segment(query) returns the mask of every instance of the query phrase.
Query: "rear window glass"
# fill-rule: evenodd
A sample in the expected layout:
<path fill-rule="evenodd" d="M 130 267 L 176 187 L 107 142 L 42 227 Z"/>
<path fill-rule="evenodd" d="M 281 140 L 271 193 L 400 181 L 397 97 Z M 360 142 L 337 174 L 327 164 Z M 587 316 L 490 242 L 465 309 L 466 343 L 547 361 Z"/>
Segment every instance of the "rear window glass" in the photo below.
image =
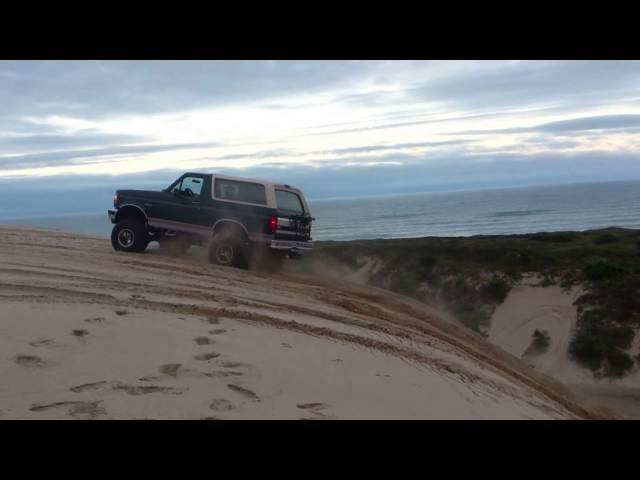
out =
<path fill-rule="evenodd" d="M 300 215 L 304 214 L 304 209 L 300 197 L 296 194 L 292 192 L 281 190 L 276 190 L 276 196 L 277 206 L 278 210 L 284 213 L 292 215 Z"/>
<path fill-rule="evenodd" d="M 255 183 L 244 182 L 222 179 L 215 179 L 215 197 L 219 199 L 230 200 L 250 203 L 266 205 L 266 195 L 264 185 Z"/>

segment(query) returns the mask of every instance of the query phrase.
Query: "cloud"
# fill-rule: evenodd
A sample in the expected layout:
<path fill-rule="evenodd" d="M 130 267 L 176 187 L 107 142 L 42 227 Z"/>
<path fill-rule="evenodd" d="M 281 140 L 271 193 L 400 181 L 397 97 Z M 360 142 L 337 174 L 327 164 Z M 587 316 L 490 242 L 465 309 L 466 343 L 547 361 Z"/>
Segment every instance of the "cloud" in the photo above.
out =
<path fill-rule="evenodd" d="M 502 129 L 471 130 L 454 132 L 449 134 L 466 135 L 500 134 L 533 132 L 550 133 L 568 133 L 601 130 L 624 131 L 634 131 L 640 128 L 640 115 L 636 114 L 622 114 L 620 115 L 607 115 L 583 117 L 551 122 L 541 124 L 529 127 L 508 128 Z"/>
<path fill-rule="evenodd" d="M 390 61 L 78 61 L 0 61 L 0 176 L 14 174 L 16 170 L 61 167 L 55 171 L 110 171 L 112 167 L 134 170 L 172 164 L 172 156 L 158 153 L 190 149 L 225 148 L 211 152 L 188 152 L 176 157 L 176 166 L 266 164 L 282 170 L 302 168 L 341 170 L 345 165 L 413 169 L 416 176 L 437 165 L 453 170 L 481 162 L 510 161 L 519 165 L 544 151 L 566 154 L 573 151 L 613 154 L 640 148 L 631 135 L 613 136 L 639 130 L 640 110 L 640 61 L 464 61 L 460 62 Z M 502 171 L 515 175 L 520 173 L 505 166 Z M 524 141 L 510 135 L 525 132 Z M 416 179 L 408 176 L 404 180 L 409 184 Z M 501 172 L 491 169 L 492 175 L 499 177 Z M 162 137 L 163 144 L 151 143 Z M 450 141 L 446 131 L 457 138 Z M 66 126 L 77 132 L 72 136 Z"/>
<path fill-rule="evenodd" d="M 83 147 L 94 147 L 117 144 L 132 144 L 145 142 L 149 142 L 150 138 L 139 135 L 113 134 L 108 134 L 97 132 L 91 130 L 71 135 L 69 134 L 45 134 L 10 136 L 0 137 L 0 153 L 5 154 L 15 151 L 26 150 L 40 150 L 44 149 L 55 150 L 72 147 L 78 148 Z"/>
<path fill-rule="evenodd" d="M 375 62 L 351 61 L 332 62 L 322 61 L 291 61 L 273 62 L 231 61 L 164 61 L 44 61 L 0 62 L 0 112 L 11 112 L 12 116 L 23 114 L 40 116 L 52 114 L 98 118 L 124 114 L 146 114 L 259 101 L 268 101 L 297 91 L 311 93 L 347 84 L 375 68 Z"/>
<path fill-rule="evenodd" d="M 637 95 L 640 90 L 640 61 L 534 61 L 532 62 L 508 62 L 485 65 L 481 62 L 467 64 L 467 68 L 461 68 L 454 74 L 424 82 L 413 87 L 408 94 L 407 101 L 428 100 L 453 106 L 477 109 L 511 105 L 549 104 L 553 102 L 580 104 L 594 95 L 599 96 L 605 94 L 610 100 L 623 97 L 631 92 Z"/>
<path fill-rule="evenodd" d="M 469 140 L 451 140 L 447 141 L 434 141 L 424 142 L 402 143 L 387 145 L 368 145 L 355 147 L 337 148 L 338 149 L 311 152 L 311 154 L 316 154 L 325 153 L 337 155 L 359 153 L 368 153 L 381 151 L 398 150 L 417 148 L 434 147 L 460 145 L 462 144 L 469 143 Z"/>
<path fill-rule="evenodd" d="M 21 168 L 46 167 L 85 163 L 102 163 L 106 157 L 116 155 L 125 155 L 142 154 L 187 149 L 214 148 L 222 145 L 217 142 L 206 142 L 202 143 L 168 144 L 142 145 L 128 145 L 82 150 L 71 150 L 19 155 L 0 156 L 0 170 L 12 170 Z"/>

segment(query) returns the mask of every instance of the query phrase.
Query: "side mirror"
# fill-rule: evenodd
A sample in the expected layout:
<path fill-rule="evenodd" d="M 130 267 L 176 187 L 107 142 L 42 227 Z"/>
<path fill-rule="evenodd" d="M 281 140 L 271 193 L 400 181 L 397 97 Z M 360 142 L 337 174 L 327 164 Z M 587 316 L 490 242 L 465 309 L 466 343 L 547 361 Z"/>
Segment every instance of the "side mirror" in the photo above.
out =
<path fill-rule="evenodd" d="M 181 197 L 182 195 L 182 191 L 181 191 L 177 189 L 173 191 L 173 195 L 176 197 Z"/>

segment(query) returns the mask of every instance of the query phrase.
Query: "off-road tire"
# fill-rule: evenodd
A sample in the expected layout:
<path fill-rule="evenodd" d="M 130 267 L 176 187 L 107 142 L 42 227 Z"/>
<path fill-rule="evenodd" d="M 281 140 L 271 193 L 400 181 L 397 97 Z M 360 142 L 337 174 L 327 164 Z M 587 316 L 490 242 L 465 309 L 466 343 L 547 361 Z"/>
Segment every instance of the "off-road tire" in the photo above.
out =
<path fill-rule="evenodd" d="M 114 250 L 129 252 L 143 252 L 146 248 L 150 240 L 147 230 L 146 225 L 139 221 L 134 219 L 124 219 L 117 223 L 112 230 L 111 237 L 111 242 Z"/>
<path fill-rule="evenodd" d="M 210 243 L 208 251 L 209 261 L 212 264 L 241 268 L 247 268 L 246 253 L 246 248 L 243 244 L 242 239 L 230 232 L 224 231 L 215 234 Z"/>

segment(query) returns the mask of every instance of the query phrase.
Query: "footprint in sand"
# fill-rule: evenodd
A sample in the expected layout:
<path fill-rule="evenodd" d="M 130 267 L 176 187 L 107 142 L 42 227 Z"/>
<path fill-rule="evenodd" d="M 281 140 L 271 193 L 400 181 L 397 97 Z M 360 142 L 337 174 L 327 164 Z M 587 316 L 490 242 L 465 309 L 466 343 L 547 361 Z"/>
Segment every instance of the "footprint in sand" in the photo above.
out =
<path fill-rule="evenodd" d="M 227 387 L 231 390 L 254 402 L 260 402 L 260 397 L 256 393 L 246 388 L 237 385 L 231 384 L 227 384 Z"/>
<path fill-rule="evenodd" d="M 326 415 L 323 411 L 331 407 L 328 404 L 319 402 L 313 402 L 315 403 L 297 404 L 297 408 L 307 411 L 314 415 L 314 417 L 308 418 L 302 418 L 303 420 L 324 419 L 331 419 L 336 417 Z"/>
<path fill-rule="evenodd" d="M 117 381 L 100 381 L 80 385 L 70 388 L 69 390 L 75 393 L 81 393 L 87 391 L 91 391 L 101 389 L 107 387 L 114 388 L 115 386 L 122 385 L 122 383 Z"/>
<path fill-rule="evenodd" d="M 216 335 L 224 333 L 228 330 L 225 329 L 217 329 L 209 331 L 209 334 L 214 335 Z"/>
<path fill-rule="evenodd" d="M 115 390 L 119 390 L 123 391 L 128 394 L 133 396 L 137 396 L 154 393 L 159 393 L 176 395 L 180 395 L 184 393 L 185 389 L 179 388 L 159 386 L 151 385 L 147 386 L 123 385 L 119 385 L 112 388 Z"/>
<path fill-rule="evenodd" d="M 114 391 L 123 391 L 128 394 L 133 396 L 137 396 L 154 393 L 160 393 L 178 395 L 184 393 L 185 389 L 181 388 L 168 387 L 164 386 L 150 385 L 139 386 L 135 385 L 129 385 L 119 381 L 100 381 L 71 387 L 70 390 L 75 393 L 79 393 L 107 388 Z"/>
<path fill-rule="evenodd" d="M 105 321 L 105 318 L 103 317 L 90 317 L 92 318 L 88 318 L 84 319 L 84 322 L 89 323 L 101 323 Z"/>
<path fill-rule="evenodd" d="M 93 419 L 106 414 L 107 413 L 105 409 L 98 405 L 103 401 L 95 401 L 91 402 L 82 402 L 78 404 L 74 405 L 70 412 L 69 412 L 72 417 L 79 419 Z"/>
<path fill-rule="evenodd" d="M 204 375 L 211 378 L 220 378 L 237 377 L 245 375 L 243 372 L 233 371 L 212 371 L 214 372 L 209 372 L 202 374 Z"/>
<path fill-rule="evenodd" d="M 128 310 L 124 309 L 120 309 L 122 310 L 115 310 L 116 315 L 121 316 L 127 315 L 129 313 Z"/>
<path fill-rule="evenodd" d="M 44 360 L 37 356 L 33 355 L 18 355 L 13 358 L 14 362 L 19 365 L 30 368 L 44 368 L 59 365 L 59 363 L 50 361 Z"/>
<path fill-rule="evenodd" d="M 72 330 L 72 335 L 81 340 L 88 335 L 89 332 L 87 330 L 83 329 L 76 329 Z"/>
<path fill-rule="evenodd" d="M 51 339 L 39 339 L 41 340 L 36 340 L 29 342 L 29 345 L 35 347 L 51 347 L 55 346 L 55 342 Z"/>
<path fill-rule="evenodd" d="M 248 367 L 250 366 L 241 362 L 225 361 L 220 363 L 220 366 L 227 368 L 235 368 Z"/>
<path fill-rule="evenodd" d="M 182 369 L 182 365 L 180 364 L 167 364 L 160 366 L 159 371 L 162 375 L 170 376 L 173 377 L 177 377 Z"/>
<path fill-rule="evenodd" d="M 43 405 L 34 405 L 29 410 L 36 413 L 40 412 L 44 412 L 52 409 L 66 407 L 68 414 L 75 418 L 82 419 L 92 419 L 106 414 L 106 410 L 98 405 L 103 401 L 92 401 L 88 402 L 84 401 L 64 401 Z"/>
<path fill-rule="evenodd" d="M 291 348 L 293 347 L 289 344 L 285 342 L 282 342 L 281 345 L 287 348 Z"/>
<path fill-rule="evenodd" d="M 221 355 L 219 353 L 211 352 L 210 353 L 206 353 L 200 354 L 194 356 L 194 359 L 202 361 L 207 361 L 216 358 Z"/>
<path fill-rule="evenodd" d="M 215 411 L 230 411 L 235 409 L 234 405 L 229 401 L 225 399 L 214 399 L 211 403 L 209 408 Z"/>
<path fill-rule="evenodd" d="M 201 336 L 197 337 L 194 340 L 197 345 L 208 345 L 213 343 L 215 342 L 207 337 Z"/>

